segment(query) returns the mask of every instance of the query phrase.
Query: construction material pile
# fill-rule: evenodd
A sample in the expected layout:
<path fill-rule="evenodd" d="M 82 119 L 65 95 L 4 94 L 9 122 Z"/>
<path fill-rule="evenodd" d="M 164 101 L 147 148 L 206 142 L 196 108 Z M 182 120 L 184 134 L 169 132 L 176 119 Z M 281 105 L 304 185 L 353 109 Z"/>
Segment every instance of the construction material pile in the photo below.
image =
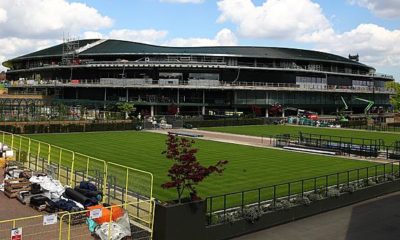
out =
<path fill-rule="evenodd" d="M 92 235 L 100 239 L 109 239 L 116 240 L 131 236 L 129 217 L 126 211 L 121 207 L 102 204 L 103 195 L 102 191 L 99 191 L 94 183 L 87 181 L 83 181 L 73 188 L 70 186 L 63 186 L 61 182 L 46 174 L 47 173 L 33 171 L 24 167 L 20 162 L 7 160 L 5 164 L 3 188 L 0 188 L 8 198 L 15 198 L 23 204 L 28 205 L 37 210 L 50 213 L 71 212 L 71 218 L 64 218 L 68 221 L 67 223 L 73 225 L 86 223 Z M 91 214 L 94 210 L 98 214 Z"/>

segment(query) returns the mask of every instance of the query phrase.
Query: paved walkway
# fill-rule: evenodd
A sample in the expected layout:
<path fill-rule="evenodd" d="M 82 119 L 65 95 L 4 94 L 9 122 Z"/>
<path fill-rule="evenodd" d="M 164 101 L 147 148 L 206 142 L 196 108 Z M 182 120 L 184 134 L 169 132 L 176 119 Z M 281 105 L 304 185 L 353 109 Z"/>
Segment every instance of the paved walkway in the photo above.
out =
<path fill-rule="evenodd" d="M 159 129 L 155 130 L 146 130 L 150 132 L 165 134 L 168 134 L 168 132 L 174 132 L 191 133 L 203 135 L 204 136 L 198 139 L 215 141 L 229 143 L 244 145 L 262 147 L 272 147 L 273 145 L 272 139 L 263 137 L 250 136 L 246 135 L 242 135 L 226 133 L 208 131 L 192 129 Z"/>
<path fill-rule="evenodd" d="M 330 240 L 397 240 L 400 236 L 400 192 L 373 199 L 360 203 L 321 214 L 296 221 L 244 236 L 234 239 L 238 240 Z"/>
<path fill-rule="evenodd" d="M 267 148 L 273 148 L 277 150 L 286 151 L 290 151 L 285 149 L 274 147 L 274 139 L 264 137 L 260 137 L 245 135 L 217 132 L 201 130 L 193 129 L 158 129 L 154 130 L 146 130 L 146 131 L 155 133 L 164 134 L 168 134 L 168 132 L 173 132 L 190 133 L 203 135 L 203 137 L 198 138 L 198 139 L 229 143 L 250 146 L 256 147 Z M 342 156 L 336 155 L 335 157 L 349 159 L 365 161 L 381 163 L 385 163 L 392 162 L 384 159 L 375 159 L 363 158 L 356 156 Z M 300 153 L 311 154 L 315 155 L 328 156 L 327 155 L 316 153 L 310 153 L 302 152 Z"/>

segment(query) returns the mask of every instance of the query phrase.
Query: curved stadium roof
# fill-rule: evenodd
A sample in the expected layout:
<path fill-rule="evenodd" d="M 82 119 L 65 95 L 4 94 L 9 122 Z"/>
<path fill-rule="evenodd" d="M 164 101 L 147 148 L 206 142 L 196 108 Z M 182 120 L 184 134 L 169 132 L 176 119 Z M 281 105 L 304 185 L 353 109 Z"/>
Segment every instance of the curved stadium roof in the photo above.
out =
<path fill-rule="evenodd" d="M 134 42 L 119 40 L 112 40 L 88 39 L 79 41 L 80 47 L 89 46 L 80 53 L 80 56 L 113 55 L 169 55 L 200 55 L 221 56 L 244 57 L 278 59 L 300 60 L 322 62 L 329 62 L 353 65 L 361 67 L 370 67 L 361 63 L 337 55 L 316 51 L 288 48 L 266 47 L 233 46 L 219 47 L 168 47 L 152 45 Z M 63 43 L 55 46 L 41 50 L 25 55 L 4 62 L 3 65 L 9 65 L 15 61 L 39 58 L 56 57 L 61 57 L 63 50 Z M 87 45 L 92 43 L 93 46 Z"/>

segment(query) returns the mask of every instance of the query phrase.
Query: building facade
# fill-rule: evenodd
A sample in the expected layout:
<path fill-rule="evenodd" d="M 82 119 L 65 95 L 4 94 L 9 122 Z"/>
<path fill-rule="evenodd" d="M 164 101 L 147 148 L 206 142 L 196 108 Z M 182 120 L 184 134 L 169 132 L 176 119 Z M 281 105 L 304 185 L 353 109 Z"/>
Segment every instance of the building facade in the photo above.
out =
<path fill-rule="evenodd" d="M 327 53 L 299 49 L 256 47 L 165 47 L 118 40 L 90 39 L 71 41 L 6 61 L 2 64 L 8 68 L 7 78 L 10 82 L 9 89 L 10 94 L 40 94 L 46 96 L 48 102 L 99 108 L 118 102 L 133 102 L 139 110 L 146 111 L 149 115 L 177 113 L 195 115 L 231 114 L 236 112 L 247 113 L 255 112 L 259 115 L 268 115 L 268 109 L 278 104 L 288 109 L 304 109 L 326 114 L 333 114 L 343 107 L 345 101 L 354 113 L 362 113 L 367 103 L 357 99 L 374 101 L 374 107 L 386 110 L 390 107 L 389 99 L 392 92 L 384 87 L 387 81 L 394 81 L 392 76 L 377 74 L 374 68 L 361 63 L 355 58 L 351 59 Z"/>

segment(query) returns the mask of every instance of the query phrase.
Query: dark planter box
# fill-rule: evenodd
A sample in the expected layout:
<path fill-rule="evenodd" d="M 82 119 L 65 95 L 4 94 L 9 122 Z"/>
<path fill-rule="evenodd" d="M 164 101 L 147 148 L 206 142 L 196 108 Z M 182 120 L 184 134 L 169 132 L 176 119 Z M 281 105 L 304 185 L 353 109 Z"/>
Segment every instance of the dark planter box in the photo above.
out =
<path fill-rule="evenodd" d="M 298 206 L 283 210 L 267 213 L 260 217 L 254 224 L 244 219 L 230 223 L 226 223 L 206 227 L 206 202 L 202 201 L 170 205 L 157 204 L 156 207 L 154 227 L 154 240 L 205 240 L 212 240 L 227 239 L 254 232 L 285 223 L 317 214 L 356 203 L 400 190 L 400 180 L 395 181 L 385 183 L 359 190 L 353 193 L 346 193 L 337 198 L 331 198 L 318 201 L 312 203 L 308 206 Z"/>
<path fill-rule="evenodd" d="M 197 201 L 193 202 L 171 205 L 156 204 L 154 228 L 154 239 L 161 240 L 204 240 L 205 235 L 206 213 L 206 201 Z"/>
<path fill-rule="evenodd" d="M 264 214 L 259 220 L 254 223 L 251 223 L 244 219 L 232 223 L 228 223 L 207 227 L 205 239 L 227 239 L 238 236 L 265 229 L 274 226 L 296 220 L 346 206 L 382 195 L 400 190 L 400 181 L 398 180 L 394 182 L 390 182 L 359 190 L 353 193 L 346 193 L 337 198 L 331 198 L 313 202 L 308 206 L 302 205 L 293 207 L 287 210 L 282 210 Z"/>

